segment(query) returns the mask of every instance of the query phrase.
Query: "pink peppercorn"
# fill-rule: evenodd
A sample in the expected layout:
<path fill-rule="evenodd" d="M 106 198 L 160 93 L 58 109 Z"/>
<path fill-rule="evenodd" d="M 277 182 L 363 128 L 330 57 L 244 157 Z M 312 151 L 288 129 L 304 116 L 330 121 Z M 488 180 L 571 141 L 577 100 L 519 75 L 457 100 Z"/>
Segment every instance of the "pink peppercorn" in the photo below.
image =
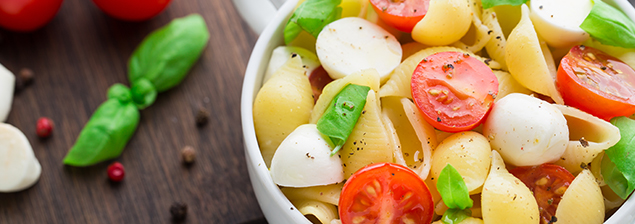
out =
<path fill-rule="evenodd" d="M 110 180 L 114 182 L 118 182 L 122 181 L 125 175 L 125 171 L 123 166 L 122 164 L 118 162 L 115 162 L 109 166 L 107 170 Z"/>
<path fill-rule="evenodd" d="M 38 119 L 36 127 L 36 132 L 38 136 L 42 138 L 46 138 L 50 136 L 53 130 L 53 126 L 54 126 L 53 122 L 48 118 L 44 117 L 42 117 Z"/>

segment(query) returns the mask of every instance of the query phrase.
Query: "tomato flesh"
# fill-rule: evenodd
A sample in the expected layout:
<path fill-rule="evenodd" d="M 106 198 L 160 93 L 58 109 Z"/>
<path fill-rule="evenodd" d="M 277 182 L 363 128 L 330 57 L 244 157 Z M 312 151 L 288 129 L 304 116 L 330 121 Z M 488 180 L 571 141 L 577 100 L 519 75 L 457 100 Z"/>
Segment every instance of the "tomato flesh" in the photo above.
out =
<path fill-rule="evenodd" d="M 420 177 L 409 169 L 400 165 L 389 163 L 378 163 L 369 165 L 361 169 L 351 176 L 343 187 L 338 207 L 340 218 L 343 224 L 358 223 L 428 223 L 432 221 L 434 208 L 431 194 L 427 186 Z"/>
<path fill-rule="evenodd" d="M 62 4 L 62 0 L 0 0 L 0 26 L 7 29 L 15 31 L 26 32 L 35 30 L 43 26 L 53 19 Z"/>
<path fill-rule="evenodd" d="M 146 20 L 155 16 L 165 9 L 165 7 L 169 4 L 171 0 L 93 0 L 94 3 L 103 11 L 109 15 L 118 19 L 130 21 L 141 21 Z"/>
<path fill-rule="evenodd" d="M 314 100 L 314 104 L 318 99 L 322 92 L 324 87 L 329 83 L 333 81 L 333 80 L 328 74 L 322 66 L 319 66 L 319 67 L 312 71 L 310 75 L 309 76 L 309 80 L 311 84 Z"/>
<path fill-rule="evenodd" d="M 529 167 L 517 167 L 509 172 L 518 178 L 533 192 L 539 207 L 541 218 L 541 223 L 549 223 L 555 215 L 558 205 L 561 200 L 564 193 L 574 179 L 574 176 L 564 168 L 560 166 L 552 164 L 543 164 L 539 166 Z"/>
<path fill-rule="evenodd" d="M 437 129 L 448 132 L 458 132 L 472 129 L 481 123 L 489 111 L 498 92 L 498 81 L 496 77 L 488 66 L 475 58 L 460 52 L 440 52 L 423 59 L 417 66 L 412 76 L 411 83 L 412 97 L 418 108 L 425 114 L 424 119 Z"/>
<path fill-rule="evenodd" d="M 429 4 L 429 0 L 371 0 L 371 3 L 374 9 L 382 20 L 387 24 L 401 31 L 410 33 L 416 24 L 424 17 L 428 10 Z"/>
<path fill-rule="evenodd" d="M 635 113 L 635 70 L 622 61 L 599 50 L 590 47 L 582 46 L 575 46 L 569 52 L 561 61 L 557 74 L 556 85 L 566 104 L 577 108 L 603 119 L 608 120 L 617 116 L 629 116 Z"/>

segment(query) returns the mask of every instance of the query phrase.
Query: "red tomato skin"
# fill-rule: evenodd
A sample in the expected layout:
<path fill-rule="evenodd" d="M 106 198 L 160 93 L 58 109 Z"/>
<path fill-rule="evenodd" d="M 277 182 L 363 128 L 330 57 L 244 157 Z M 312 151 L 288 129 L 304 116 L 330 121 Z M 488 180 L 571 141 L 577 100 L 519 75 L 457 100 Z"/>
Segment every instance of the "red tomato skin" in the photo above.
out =
<path fill-rule="evenodd" d="M 565 168 L 558 165 L 546 163 L 538 166 L 530 167 L 518 167 L 510 170 L 510 173 L 520 179 L 533 193 L 540 209 L 542 223 L 548 223 L 555 214 L 558 205 L 561 200 L 564 193 L 574 179 L 575 177 L 567 170 Z M 540 181 L 544 176 L 545 180 Z"/>
<path fill-rule="evenodd" d="M 21 32 L 28 32 L 36 30 L 42 27 L 52 20 L 58 11 L 63 1 L 61 0 L 0 0 L 0 26 L 9 30 Z"/>
<path fill-rule="evenodd" d="M 402 1 L 386 0 L 370 0 L 374 10 L 385 23 L 401 31 L 409 33 L 413 30 L 414 26 L 424 17 L 428 10 L 429 4 L 429 0 L 406 0 Z"/>
<path fill-rule="evenodd" d="M 634 87 L 623 85 L 623 83 L 629 83 L 635 86 L 635 71 L 622 61 L 594 48 L 577 46 L 572 48 L 568 54 L 561 61 L 557 74 L 556 85 L 563 98 L 565 104 L 577 108 L 600 118 L 607 120 L 619 116 L 632 116 L 635 112 L 635 92 Z M 603 76 L 612 78 L 603 80 L 599 82 L 603 84 L 604 88 L 610 86 L 620 90 L 625 96 L 621 98 L 592 86 L 579 78 L 575 71 L 576 70 L 580 71 L 582 65 L 587 66 L 597 72 L 604 72 Z M 618 70 L 624 74 L 625 79 L 619 79 L 617 75 L 609 73 Z M 584 56 L 590 53 L 593 54 L 595 58 L 600 60 L 594 60 Z M 597 73 L 589 72 L 587 77 L 599 77 Z M 607 63 L 602 63 L 602 61 L 609 62 L 617 70 L 607 67 Z"/>
<path fill-rule="evenodd" d="M 411 89 L 413 100 L 422 113 L 425 120 L 439 130 L 453 133 L 470 130 L 482 123 L 489 113 L 493 105 L 493 101 L 498 92 L 498 81 L 496 77 L 488 66 L 475 58 L 460 52 L 440 52 L 424 59 L 416 67 L 411 80 Z"/>
<path fill-rule="evenodd" d="M 368 218 L 360 223 L 402 223 L 400 218 L 405 216 L 411 219 L 416 223 L 431 223 L 433 217 L 434 207 L 431 194 L 427 186 L 419 176 L 409 169 L 401 165 L 390 163 L 375 163 L 367 166 L 359 170 L 347 180 L 343 188 L 338 207 L 340 218 L 343 224 L 350 224 L 355 217 L 363 216 Z M 368 200 L 370 196 L 366 190 L 372 187 L 378 195 L 375 200 Z M 390 214 L 390 217 L 381 216 L 383 214 Z M 413 194 L 408 195 L 411 191 Z M 402 209 L 407 206 L 406 210 Z"/>
<path fill-rule="evenodd" d="M 92 0 L 103 12 L 113 17 L 121 20 L 132 21 L 141 21 L 149 19 L 157 15 L 164 10 L 171 1 L 172 0 Z"/>

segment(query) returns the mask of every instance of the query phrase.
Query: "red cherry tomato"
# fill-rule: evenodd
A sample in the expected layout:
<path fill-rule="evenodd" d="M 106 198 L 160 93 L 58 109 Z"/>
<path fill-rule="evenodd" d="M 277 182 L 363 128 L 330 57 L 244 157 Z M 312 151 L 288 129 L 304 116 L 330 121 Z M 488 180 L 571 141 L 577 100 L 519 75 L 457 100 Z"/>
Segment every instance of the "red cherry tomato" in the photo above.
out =
<path fill-rule="evenodd" d="M 333 81 L 333 80 L 328 74 L 322 66 L 320 66 L 313 71 L 312 71 L 310 75 L 309 76 L 309 80 L 311 84 L 313 93 L 314 101 L 315 103 L 318 99 L 321 94 L 324 87 L 329 83 Z"/>
<path fill-rule="evenodd" d="M 574 176 L 564 168 L 560 166 L 552 164 L 543 164 L 539 166 L 529 167 L 519 167 L 512 170 L 509 172 L 521 180 L 534 194 L 541 212 L 541 223 L 551 223 L 552 216 L 555 215 L 558 205 L 561 200 L 564 193 L 574 179 Z"/>
<path fill-rule="evenodd" d="M 130 21 L 141 21 L 146 20 L 155 16 L 161 12 L 169 4 L 171 0 L 93 0 L 94 3 L 103 11 L 109 15 L 118 19 Z"/>
<path fill-rule="evenodd" d="M 418 65 L 412 75 L 411 86 L 413 100 L 419 109 L 425 114 L 424 119 L 437 129 L 448 132 L 458 132 L 472 129 L 481 123 L 492 106 L 494 98 L 498 92 L 498 80 L 489 67 L 475 58 L 461 52 L 440 52 L 423 59 Z"/>
<path fill-rule="evenodd" d="M 343 224 L 380 223 L 430 223 L 433 217 L 433 212 L 434 208 L 431 194 L 427 186 L 419 176 L 404 166 L 390 163 L 378 163 L 369 165 L 361 169 L 351 176 L 343 187 L 338 207 L 341 220 Z"/>
<path fill-rule="evenodd" d="M 374 9 L 382 20 L 387 24 L 403 32 L 411 32 L 415 25 L 424 17 L 428 10 L 430 0 L 371 0 L 371 3 Z"/>
<path fill-rule="evenodd" d="M 608 120 L 617 116 L 629 116 L 635 113 L 635 70 L 620 60 L 601 51 L 590 47 L 581 46 L 577 46 L 572 48 L 566 56 L 561 61 L 557 74 L 556 85 L 566 104 L 577 108 L 603 119 Z"/>
<path fill-rule="evenodd" d="M 56 14 L 62 4 L 62 0 L 0 0 L 0 26 L 7 29 L 11 30 L 24 32 L 36 30 L 49 22 Z"/>

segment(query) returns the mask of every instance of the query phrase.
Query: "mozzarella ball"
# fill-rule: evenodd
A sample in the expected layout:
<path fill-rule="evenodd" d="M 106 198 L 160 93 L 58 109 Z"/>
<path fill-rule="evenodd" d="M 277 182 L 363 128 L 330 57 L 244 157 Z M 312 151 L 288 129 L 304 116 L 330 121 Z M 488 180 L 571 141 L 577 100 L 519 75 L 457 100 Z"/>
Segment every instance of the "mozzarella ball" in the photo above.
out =
<path fill-rule="evenodd" d="M 493 107 L 484 125 L 483 132 L 488 139 L 492 148 L 498 151 L 506 162 L 516 166 L 532 166 L 555 161 L 559 159 L 564 152 L 569 139 L 569 131 L 567 126 L 567 122 L 561 111 L 549 103 L 533 97 L 524 94 L 512 93 L 499 100 Z"/>
<path fill-rule="evenodd" d="M 531 12 L 530 16 L 537 32 L 550 46 L 560 48 L 568 48 L 581 43 L 589 38 L 589 34 L 580 28 L 580 26 L 590 12 L 594 3 L 590 0 L 531 0 Z"/>
<path fill-rule="evenodd" d="M 326 26 L 320 33 L 317 38 L 316 45 L 316 51 L 321 64 L 328 73 L 334 80 L 362 70 L 374 68 L 379 74 L 382 82 L 386 81 L 393 70 L 400 64 L 402 56 L 402 51 L 401 46 L 394 36 L 379 26 L 361 18 L 353 17 L 346 17 L 333 22 Z"/>
<path fill-rule="evenodd" d="M 344 179 L 344 174 L 341 160 L 338 153 L 332 156 L 330 155 L 331 151 L 330 145 L 325 138 L 318 130 L 316 124 L 306 124 L 298 127 L 286 137 L 277 149 L 272 160 L 270 170 L 273 181 L 280 186 L 291 187 L 301 187 L 320 186 L 342 182 Z"/>

